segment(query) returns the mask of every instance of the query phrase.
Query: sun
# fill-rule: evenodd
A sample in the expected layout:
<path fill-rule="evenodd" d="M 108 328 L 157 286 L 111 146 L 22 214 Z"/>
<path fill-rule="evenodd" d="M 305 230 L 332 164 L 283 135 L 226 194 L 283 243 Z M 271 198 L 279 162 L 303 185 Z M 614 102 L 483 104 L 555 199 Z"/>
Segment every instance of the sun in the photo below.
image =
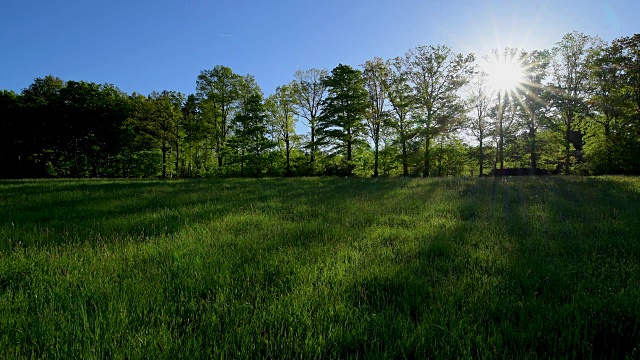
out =
<path fill-rule="evenodd" d="M 500 92 L 513 92 L 523 83 L 524 79 L 523 68 L 520 62 L 515 58 L 506 56 L 504 57 L 494 56 L 488 60 L 484 67 L 484 70 L 487 76 L 488 84 L 493 90 Z"/>

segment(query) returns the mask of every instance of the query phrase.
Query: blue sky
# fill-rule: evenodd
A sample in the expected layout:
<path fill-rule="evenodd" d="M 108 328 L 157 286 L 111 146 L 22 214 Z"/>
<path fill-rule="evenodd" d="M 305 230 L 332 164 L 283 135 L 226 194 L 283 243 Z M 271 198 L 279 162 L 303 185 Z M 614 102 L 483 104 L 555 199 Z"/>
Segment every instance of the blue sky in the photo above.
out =
<path fill-rule="evenodd" d="M 195 81 L 200 71 L 220 64 L 230 67 L 236 73 L 254 75 L 266 94 L 272 93 L 276 86 L 292 81 L 295 70 L 315 67 L 331 69 L 340 63 L 357 66 L 376 56 L 387 58 L 399 56 L 414 46 L 444 44 L 459 52 L 485 55 L 493 48 L 507 46 L 521 47 L 527 50 L 549 48 L 565 34 L 576 30 L 608 40 L 640 32 L 640 1 L 622 1 L 616 0 L 586 1 L 410 0 L 388 1 L 373 0 L 223 1 L 116 0 L 108 1 L 76 0 L 0 0 L 0 89 L 20 91 L 31 84 L 33 79 L 51 74 L 66 80 L 80 80 L 114 84 L 127 93 L 138 92 L 146 95 L 155 90 L 176 90 L 187 94 L 195 92 Z"/>

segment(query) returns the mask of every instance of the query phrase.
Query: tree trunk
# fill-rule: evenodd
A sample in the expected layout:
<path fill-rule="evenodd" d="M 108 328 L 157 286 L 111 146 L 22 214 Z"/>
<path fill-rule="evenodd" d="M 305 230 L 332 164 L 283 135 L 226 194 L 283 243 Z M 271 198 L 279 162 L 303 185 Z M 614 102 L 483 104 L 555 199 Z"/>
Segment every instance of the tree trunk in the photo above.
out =
<path fill-rule="evenodd" d="M 175 176 L 178 177 L 179 173 L 179 148 L 178 141 L 176 141 L 176 151 L 175 168 Z"/>
<path fill-rule="evenodd" d="M 611 171 L 611 170 L 613 166 L 613 147 L 611 143 L 610 130 L 610 123 L 607 118 L 607 121 L 604 126 L 605 136 L 605 142 L 607 145 L 607 171 Z"/>
<path fill-rule="evenodd" d="M 479 176 L 481 176 L 483 175 L 484 155 L 483 148 L 482 133 L 480 137 L 479 148 L 479 153 L 480 151 L 479 158 L 480 158 L 479 163 Z"/>
<path fill-rule="evenodd" d="M 166 144 L 163 140 L 162 145 L 162 178 L 166 178 L 166 154 L 167 150 L 166 148 Z"/>
<path fill-rule="evenodd" d="M 354 168 L 352 162 L 352 145 L 351 132 L 351 128 L 348 128 L 347 131 L 347 173 L 350 177 L 353 173 Z"/>
<path fill-rule="evenodd" d="M 535 131 L 535 129 L 531 128 L 529 132 L 530 144 L 530 164 L 531 168 L 534 172 L 534 174 L 537 167 L 536 142 Z"/>
<path fill-rule="evenodd" d="M 241 149 L 241 159 L 240 163 L 241 167 L 240 176 L 243 177 L 244 175 L 244 149 Z"/>
<path fill-rule="evenodd" d="M 440 149 L 440 153 L 438 159 L 438 176 L 442 176 L 442 165 L 444 149 L 444 139 L 441 140 Z"/>
<path fill-rule="evenodd" d="M 377 133 L 375 137 L 376 139 L 375 138 L 374 162 L 374 175 L 372 175 L 376 178 L 378 178 L 379 174 L 378 172 L 379 156 L 379 136 Z"/>
<path fill-rule="evenodd" d="M 403 170 L 403 174 L 404 178 L 409 176 L 408 167 L 408 157 L 407 152 L 406 141 L 403 136 L 402 141 L 402 158 Z"/>
<path fill-rule="evenodd" d="M 313 174 L 314 172 L 315 152 L 315 145 L 316 147 L 315 140 L 315 125 L 313 122 L 311 125 L 311 147 L 310 152 L 311 150 L 310 159 L 310 167 Z"/>
<path fill-rule="evenodd" d="M 504 115 L 503 96 L 501 91 L 499 94 L 499 115 L 498 113 L 499 119 L 499 137 L 498 150 L 498 154 L 500 165 L 500 170 L 504 170 L 504 154 L 503 150 L 504 142 L 504 133 L 503 129 Z"/>
<path fill-rule="evenodd" d="M 498 174 L 497 170 L 497 166 L 499 159 L 499 152 L 498 148 L 499 143 L 500 142 L 496 143 L 496 149 L 493 164 L 493 172 L 494 176 L 497 176 Z"/>
<path fill-rule="evenodd" d="M 292 174 L 290 162 L 290 142 L 288 134 L 287 133 L 285 137 L 286 155 L 286 176 L 288 177 L 292 176 Z"/>
<path fill-rule="evenodd" d="M 349 176 L 353 175 L 352 153 L 352 144 L 351 140 L 348 140 L 347 143 L 347 173 Z"/>
<path fill-rule="evenodd" d="M 504 141 L 503 122 L 503 118 L 501 117 L 499 125 L 499 154 L 500 170 L 504 170 L 504 151 L 503 153 L 504 147 Z"/>
<path fill-rule="evenodd" d="M 429 177 L 430 169 L 430 138 L 428 135 L 425 140 L 425 156 L 424 158 L 425 162 L 424 166 L 423 177 L 425 178 Z"/>
<path fill-rule="evenodd" d="M 222 120 L 221 128 L 222 132 L 222 137 L 218 139 L 218 146 L 217 150 L 218 154 L 218 168 L 222 168 L 224 164 L 222 152 L 224 147 L 226 143 L 226 115 Z"/>
<path fill-rule="evenodd" d="M 426 124 L 427 124 L 425 135 L 425 152 L 424 161 L 423 178 L 426 178 L 430 176 L 430 139 L 431 112 L 431 109 L 427 109 L 427 120 Z"/>
<path fill-rule="evenodd" d="M 215 149 L 217 160 L 218 168 L 222 168 L 223 164 L 223 160 L 221 152 L 222 150 L 221 142 L 219 138 L 217 139 L 216 140 Z"/>
<path fill-rule="evenodd" d="M 257 179 L 260 175 L 262 168 L 261 170 L 262 165 L 261 154 L 260 146 L 258 138 L 256 136 L 256 142 L 255 146 L 256 152 L 255 150 L 256 165 L 256 169 L 255 176 Z"/>
<path fill-rule="evenodd" d="M 572 115 L 568 115 L 567 120 L 566 132 L 565 137 L 565 149 L 566 153 L 565 154 L 565 158 L 564 171 L 565 175 L 570 175 L 570 163 L 571 151 L 570 146 L 571 148 L 570 136 L 572 121 Z"/>
<path fill-rule="evenodd" d="M 90 175 L 94 178 L 96 178 L 98 174 L 97 173 L 97 166 L 95 162 L 92 162 L 91 169 L 92 167 L 92 175 Z"/>

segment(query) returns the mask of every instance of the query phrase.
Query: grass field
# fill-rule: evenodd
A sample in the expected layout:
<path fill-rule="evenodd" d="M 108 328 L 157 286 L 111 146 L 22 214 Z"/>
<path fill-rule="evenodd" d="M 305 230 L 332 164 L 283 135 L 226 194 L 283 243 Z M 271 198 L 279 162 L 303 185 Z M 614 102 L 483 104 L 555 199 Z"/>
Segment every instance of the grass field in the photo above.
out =
<path fill-rule="evenodd" d="M 134 359 L 271 358 L 639 358 L 640 346 L 640 178 L 545 177 L 490 179 L 343 179 L 339 178 L 160 181 L 90 180 L 0 181 L 0 358 L 64 359 L 85 358 Z"/>

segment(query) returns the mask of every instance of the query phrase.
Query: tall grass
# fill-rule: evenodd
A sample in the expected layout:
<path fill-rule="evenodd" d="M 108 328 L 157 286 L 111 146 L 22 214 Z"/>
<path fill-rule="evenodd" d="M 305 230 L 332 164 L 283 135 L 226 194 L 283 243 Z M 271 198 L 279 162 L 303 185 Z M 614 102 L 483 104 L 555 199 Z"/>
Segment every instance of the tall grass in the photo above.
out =
<path fill-rule="evenodd" d="M 640 335 L 640 179 L 619 177 L 585 178 L 579 177 L 486 179 L 296 179 L 153 181 L 0 181 L 0 358 L 112 358 L 116 359 L 271 358 L 638 358 Z"/>

